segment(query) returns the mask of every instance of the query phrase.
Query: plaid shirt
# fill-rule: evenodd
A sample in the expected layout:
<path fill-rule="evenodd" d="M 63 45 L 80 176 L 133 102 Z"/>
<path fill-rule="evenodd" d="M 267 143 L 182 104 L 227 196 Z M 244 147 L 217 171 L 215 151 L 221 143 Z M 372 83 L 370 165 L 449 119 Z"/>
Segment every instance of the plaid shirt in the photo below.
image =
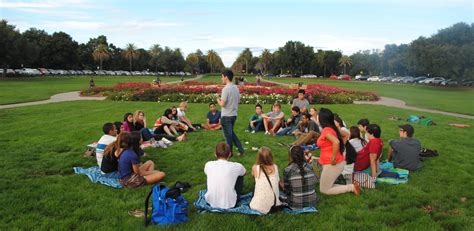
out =
<path fill-rule="evenodd" d="M 284 175 L 285 193 L 288 197 L 288 203 L 290 207 L 296 209 L 300 209 L 304 207 L 314 207 L 318 199 L 315 191 L 315 187 L 317 179 L 314 173 L 312 165 L 305 163 L 303 167 L 305 172 L 304 177 L 305 181 L 305 185 L 303 185 L 302 177 L 300 173 L 300 170 L 297 164 L 293 163 L 286 168 L 285 167 Z"/>

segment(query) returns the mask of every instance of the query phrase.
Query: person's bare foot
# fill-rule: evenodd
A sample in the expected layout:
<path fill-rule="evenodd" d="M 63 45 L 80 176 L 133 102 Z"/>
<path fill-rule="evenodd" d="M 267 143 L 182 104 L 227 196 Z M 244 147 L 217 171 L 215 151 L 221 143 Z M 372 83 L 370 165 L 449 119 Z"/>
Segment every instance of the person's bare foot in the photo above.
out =
<path fill-rule="evenodd" d="M 354 196 L 360 196 L 361 194 L 361 189 L 358 183 L 356 182 L 353 183 L 354 187 L 354 192 L 352 192 L 356 195 Z"/>

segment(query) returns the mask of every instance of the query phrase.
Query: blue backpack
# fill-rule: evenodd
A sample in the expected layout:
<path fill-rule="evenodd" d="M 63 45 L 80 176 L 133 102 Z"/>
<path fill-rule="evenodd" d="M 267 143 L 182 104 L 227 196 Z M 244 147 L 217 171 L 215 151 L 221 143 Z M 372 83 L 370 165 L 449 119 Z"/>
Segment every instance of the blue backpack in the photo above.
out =
<path fill-rule="evenodd" d="M 185 199 L 181 195 L 174 199 L 165 195 L 170 190 L 169 188 L 159 184 L 155 184 L 152 189 L 148 195 L 145 202 L 145 226 L 147 226 L 151 220 L 152 225 L 153 224 L 167 225 L 168 224 L 177 224 L 188 221 L 187 213 L 188 209 L 188 204 Z M 151 219 L 148 219 L 148 208 L 150 196 L 152 199 L 152 206 Z"/>
<path fill-rule="evenodd" d="M 419 123 L 420 119 L 418 116 L 414 115 L 410 115 L 407 120 L 408 122 L 413 123 Z"/>

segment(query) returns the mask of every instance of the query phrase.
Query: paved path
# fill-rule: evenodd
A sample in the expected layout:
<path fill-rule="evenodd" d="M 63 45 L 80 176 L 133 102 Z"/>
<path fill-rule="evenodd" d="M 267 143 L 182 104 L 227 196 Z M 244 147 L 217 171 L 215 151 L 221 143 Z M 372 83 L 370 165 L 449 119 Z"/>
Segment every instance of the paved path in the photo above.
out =
<path fill-rule="evenodd" d="M 470 119 L 474 119 L 474 116 L 449 112 L 442 111 L 430 109 L 425 109 L 411 106 L 407 106 L 405 102 L 404 101 L 392 98 L 384 97 L 380 97 L 380 100 L 376 101 L 354 101 L 354 104 L 360 104 L 379 105 L 398 108 L 417 111 L 439 114 L 456 117 Z M 278 84 L 280 85 L 289 86 L 290 84 L 275 82 L 276 81 L 262 80 L 264 81 Z"/>
<path fill-rule="evenodd" d="M 62 93 L 51 96 L 51 98 L 47 100 L 38 101 L 21 103 L 4 105 L 0 105 L 0 109 L 14 108 L 27 106 L 38 105 L 53 103 L 70 101 L 91 100 L 103 100 L 107 97 L 102 97 L 90 96 L 86 97 L 84 96 L 80 96 L 80 91 L 76 91 L 72 92 Z M 198 75 L 197 77 L 190 79 L 183 80 L 186 81 L 196 80 L 203 77 L 203 75 Z M 173 84 L 182 82 L 179 79 L 178 81 L 174 81 L 165 83 L 163 84 Z"/>

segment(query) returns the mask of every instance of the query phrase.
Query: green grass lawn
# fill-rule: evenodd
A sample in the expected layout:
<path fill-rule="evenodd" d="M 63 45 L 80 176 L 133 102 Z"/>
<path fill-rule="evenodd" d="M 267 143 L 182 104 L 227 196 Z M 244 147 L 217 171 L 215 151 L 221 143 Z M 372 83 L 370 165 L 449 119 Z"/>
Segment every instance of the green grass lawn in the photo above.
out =
<path fill-rule="evenodd" d="M 82 157 L 86 144 L 99 139 L 103 122 L 121 120 L 123 113 L 143 109 L 150 125 L 171 103 L 133 102 L 69 102 L 0 110 L 0 151 L 1 186 L 0 201 L 0 230 L 20 229 L 29 230 L 70 230 L 74 229 L 85 230 L 105 229 L 116 230 L 134 230 L 143 228 L 143 220 L 131 217 L 126 213 L 130 210 L 142 207 L 150 186 L 138 189 L 114 189 L 98 184 L 92 184 L 86 176 L 73 174 L 72 166 L 88 167 L 95 165 L 95 159 Z M 187 230 L 253 230 L 268 229 L 289 230 L 300 229 L 315 230 L 384 230 L 394 228 L 400 230 L 474 230 L 473 175 L 474 160 L 472 156 L 474 127 L 473 121 L 428 113 L 438 125 L 429 127 L 415 125 L 415 137 L 419 138 L 425 147 L 439 150 L 441 156 L 425 161 L 422 171 L 411 173 L 408 184 L 396 186 L 380 185 L 374 190 L 364 190 L 361 197 L 356 197 L 351 194 L 332 196 L 319 195 L 321 199 L 317 206 L 320 212 L 315 214 L 291 215 L 280 213 L 260 217 L 231 214 L 198 214 L 191 204 L 189 214 L 190 222 L 168 228 Z M 177 180 L 190 182 L 194 187 L 184 195 L 190 204 L 196 199 L 198 191 L 206 188 L 206 180 L 203 168 L 206 162 L 214 159 L 212 153 L 216 143 L 224 140 L 221 131 L 213 132 L 200 131 L 190 134 L 186 143 L 177 143 L 168 149 L 146 149 L 158 168 L 166 172 L 166 184 L 172 184 Z M 242 142 L 248 141 L 246 156 L 231 159 L 243 164 L 248 172 L 255 161 L 255 152 L 250 151 L 251 146 L 267 146 L 271 148 L 276 162 L 280 168 L 280 177 L 288 161 L 287 149 L 279 146 L 275 143 L 292 141 L 292 137 L 269 137 L 261 133 L 251 134 L 243 132 L 247 121 L 254 109 L 252 105 L 240 105 L 236 131 Z M 398 137 L 397 125 L 402 123 L 386 119 L 394 115 L 405 118 L 414 112 L 379 106 L 357 105 L 329 105 L 331 109 L 340 114 L 348 125 L 353 125 L 363 116 L 382 126 L 382 138 L 387 145 L 389 139 Z M 187 115 L 195 122 L 203 122 L 208 108 L 206 104 L 190 104 Z M 254 182 L 249 173 L 245 178 L 244 192 L 253 191 Z M 448 123 L 469 123 L 471 128 L 458 128 L 447 126 Z M 289 114 L 289 105 L 284 105 L 284 113 Z M 388 146 L 384 145 L 384 159 Z M 263 107 L 268 112 L 269 104 Z"/>
<path fill-rule="evenodd" d="M 72 77 L 50 77 L 42 78 L 44 77 L 30 78 L 8 78 L 0 79 L 0 105 L 34 101 L 49 99 L 50 96 L 63 92 L 76 91 L 86 89 L 89 87 L 89 76 L 76 76 Z M 120 82 L 151 82 L 156 78 L 152 76 L 123 76 L 111 77 L 102 76 L 93 78 L 96 86 L 111 86 Z M 167 82 L 180 80 L 180 77 L 160 77 L 162 82 Z"/>
<path fill-rule="evenodd" d="M 474 88 L 451 88 L 424 86 L 409 84 L 394 84 L 378 83 L 363 81 L 345 81 L 325 79 L 312 79 L 290 78 L 272 78 L 269 80 L 285 83 L 296 83 L 300 82 L 307 83 L 320 83 L 353 90 L 362 91 L 370 91 L 378 93 L 379 95 L 398 99 L 405 101 L 408 105 L 423 108 L 433 109 L 464 114 L 474 115 Z"/>

